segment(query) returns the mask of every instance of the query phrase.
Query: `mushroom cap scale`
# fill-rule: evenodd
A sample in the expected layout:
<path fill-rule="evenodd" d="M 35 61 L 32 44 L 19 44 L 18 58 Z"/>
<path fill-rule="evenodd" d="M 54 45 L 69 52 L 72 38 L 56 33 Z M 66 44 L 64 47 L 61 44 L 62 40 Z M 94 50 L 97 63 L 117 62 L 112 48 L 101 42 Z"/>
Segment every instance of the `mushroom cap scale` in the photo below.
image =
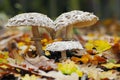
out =
<path fill-rule="evenodd" d="M 64 27 L 68 27 L 66 26 L 73 25 L 79 27 L 83 27 L 90 26 L 94 24 L 99 20 L 98 17 L 93 14 L 94 13 L 85 12 L 77 10 L 74 10 L 72 11 L 61 14 L 54 22 L 55 24 L 55 29 L 56 31 L 62 29 Z"/>
<path fill-rule="evenodd" d="M 54 42 L 49 44 L 46 46 L 46 50 L 50 51 L 54 51 L 52 52 L 57 51 L 63 51 L 68 50 L 79 49 L 83 49 L 83 48 L 79 41 L 57 41 L 59 42 Z"/>
<path fill-rule="evenodd" d="M 43 14 L 39 13 L 31 12 L 33 13 L 25 13 L 19 14 L 9 19 L 7 24 L 5 25 L 8 27 L 12 27 L 25 26 L 35 26 L 48 28 L 52 29 L 50 28 L 54 29 L 54 23 L 50 18 Z"/>

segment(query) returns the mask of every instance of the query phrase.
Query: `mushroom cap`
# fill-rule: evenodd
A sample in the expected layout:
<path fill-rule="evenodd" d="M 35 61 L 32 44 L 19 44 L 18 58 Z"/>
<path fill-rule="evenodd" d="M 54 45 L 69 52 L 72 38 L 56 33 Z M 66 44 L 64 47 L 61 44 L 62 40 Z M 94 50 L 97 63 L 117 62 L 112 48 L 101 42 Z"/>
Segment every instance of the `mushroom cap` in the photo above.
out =
<path fill-rule="evenodd" d="M 50 28 L 54 29 L 54 23 L 50 18 L 43 14 L 39 13 L 31 12 L 33 13 L 25 13 L 19 14 L 9 19 L 7 24 L 5 25 L 8 27 L 12 27 L 25 26 L 36 26 L 41 27 Z"/>
<path fill-rule="evenodd" d="M 64 27 L 66 27 L 70 25 L 73 25 L 80 28 L 83 27 L 90 26 L 94 24 L 99 20 L 98 17 L 93 14 L 94 13 L 85 12 L 77 10 L 72 10 L 74 11 L 67 12 L 62 14 L 54 21 L 55 25 L 55 30 L 59 30 L 63 28 Z"/>
<path fill-rule="evenodd" d="M 68 50 L 79 49 L 83 49 L 83 48 L 79 41 L 57 41 L 59 42 L 54 42 L 50 44 L 49 44 L 46 46 L 46 50 L 50 51 L 54 51 L 52 52 L 57 51 L 63 51 Z"/>

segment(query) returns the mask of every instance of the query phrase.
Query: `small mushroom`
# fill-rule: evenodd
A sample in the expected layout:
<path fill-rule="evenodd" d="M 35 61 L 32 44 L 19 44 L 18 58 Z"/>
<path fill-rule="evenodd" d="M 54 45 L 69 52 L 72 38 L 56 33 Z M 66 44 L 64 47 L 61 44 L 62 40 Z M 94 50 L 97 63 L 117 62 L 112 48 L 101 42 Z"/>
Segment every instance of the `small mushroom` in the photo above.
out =
<path fill-rule="evenodd" d="M 41 46 L 40 40 L 41 40 L 39 32 L 38 27 L 41 27 L 47 29 L 49 31 L 51 31 L 51 33 L 54 32 L 54 24 L 52 20 L 45 15 L 44 14 L 36 13 L 21 13 L 23 14 L 19 14 L 15 16 L 14 17 L 9 19 L 7 24 L 5 25 L 8 27 L 12 27 L 27 26 L 32 26 L 33 39 L 35 42 L 35 43 L 37 50 L 37 54 L 40 55 L 43 53 L 42 48 L 42 44 Z"/>
<path fill-rule="evenodd" d="M 61 59 L 63 60 L 67 58 L 66 54 L 66 50 L 80 49 L 83 49 L 82 45 L 78 42 L 80 41 L 57 41 L 59 42 L 54 42 L 50 44 L 49 43 L 46 47 L 46 50 L 54 52 L 57 51 L 61 51 Z"/>
<path fill-rule="evenodd" d="M 94 24 L 98 21 L 98 17 L 97 17 L 93 14 L 88 12 L 78 11 L 80 10 L 76 10 L 68 12 L 62 14 L 54 21 L 55 25 L 55 30 L 57 31 L 56 38 L 58 38 L 60 36 L 61 32 L 65 26 L 66 30 L 66 37 L 64 37 L 68 40 L 71 40 L 72 39 L 73 27 L 82 28 L 83 27 L 90 26 Z"/>

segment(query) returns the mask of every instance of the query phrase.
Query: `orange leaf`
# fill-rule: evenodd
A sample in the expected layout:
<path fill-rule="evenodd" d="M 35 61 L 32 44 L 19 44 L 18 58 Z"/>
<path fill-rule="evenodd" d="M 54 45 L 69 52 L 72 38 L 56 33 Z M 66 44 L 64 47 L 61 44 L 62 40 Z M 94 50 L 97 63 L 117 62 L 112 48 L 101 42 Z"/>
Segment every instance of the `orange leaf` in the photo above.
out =
<path fill-rule="evenodd" d="M 94 56 L 97 60 L 99 63 L 105 63 L 106 61 L 106 59 L 102 57 L 95 55 L 97 56 Z"/>
<path fill-rule="evenodd" d="M 81 59 L 77 57 L 73 57 L 75 56 L 71 57 L 71 60 L 75 62 L 79 62 Z"/>
<path fill-rule="evenodd" d="M 0 58 L 4 58 L 5 56 L 2 54 L 0 54 Z"/>
<path fill-rule="evenodd" d="M 90 61 L 91 57 L 89 54 L 86 54 L 82 56 L 80 60 L 82 62 L 86 64 L 87 63 Z"/>

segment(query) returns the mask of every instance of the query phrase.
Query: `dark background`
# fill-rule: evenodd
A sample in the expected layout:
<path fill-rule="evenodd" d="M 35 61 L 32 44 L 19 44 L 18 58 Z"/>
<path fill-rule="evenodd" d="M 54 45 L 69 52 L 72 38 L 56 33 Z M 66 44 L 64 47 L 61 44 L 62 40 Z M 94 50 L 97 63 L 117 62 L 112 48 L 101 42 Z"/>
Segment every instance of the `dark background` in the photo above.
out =
<path fill-rule="evenodd" d="M 80 10 L 92 12 L 96 15 L 101 19 L 113 18 L 120 19 L 120 0 L 0 0 L 0 13 L 7 15 L 9 17 L 11 17 L 17 14 L 25 12 L 39 12 L 47 15 L 53 19 L 55 18 L 62 13 L 65 12 L 77 9 L 78 10 Z"/>

